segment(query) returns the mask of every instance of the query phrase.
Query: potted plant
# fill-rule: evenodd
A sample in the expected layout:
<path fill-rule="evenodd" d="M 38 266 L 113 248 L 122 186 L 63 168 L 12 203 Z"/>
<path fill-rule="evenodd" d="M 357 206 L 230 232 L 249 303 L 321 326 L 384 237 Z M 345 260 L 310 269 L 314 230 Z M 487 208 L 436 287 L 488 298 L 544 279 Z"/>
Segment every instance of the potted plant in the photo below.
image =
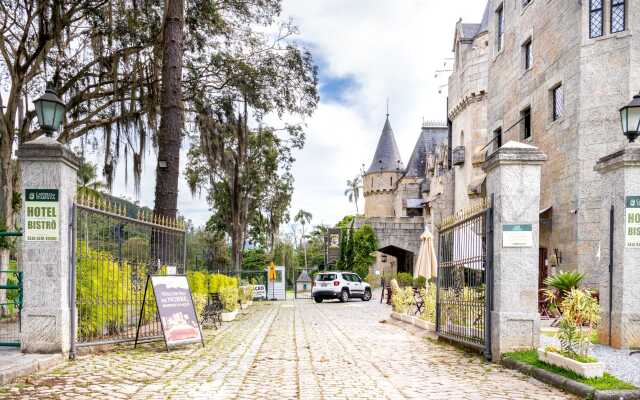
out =
<path fill-rule="evenodd" d="M 539 360 L 572 371 L 587 378 L 602 377 L 604 373 L 604 365 L 589 355 L 592 333 L 597 327 L 600 320 L 599 305 L 597 300 L 590 291 L 573 288 L 569 291 L 563 293 L 564 297 L 560 303 L 562 314 L 559 325 L 558 337 L 561 345 L 559 349 L 550 345 L 543 349 L 538 349 Z"/>
<path fill-rule="evenodd" d="M 220 289 L 220 298 L 223 305 L 223 311 L 221 314 L 221 320 L 224 322 L 228 322 L 232 321 L 236 318 L 238 311 L 237 307 L 238 305 L 238 291 L 236 287 L 224 287 Z"/>

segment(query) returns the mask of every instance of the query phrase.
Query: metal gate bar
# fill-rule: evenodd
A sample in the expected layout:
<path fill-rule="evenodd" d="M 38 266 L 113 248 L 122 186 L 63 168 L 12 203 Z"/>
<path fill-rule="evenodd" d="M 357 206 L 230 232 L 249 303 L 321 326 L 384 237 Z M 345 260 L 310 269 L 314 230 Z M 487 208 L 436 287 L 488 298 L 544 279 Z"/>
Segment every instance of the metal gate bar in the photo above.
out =
<path fill-rule="evenodd" d="M 186 233 L 182 222 L 153 217 L 139 210 L 131 210 L 124 206 L 93 199 L 77 202 L 74 206 L 74 236 L 72 275 L 72 310 L 77 310 L 73 315 L 72 326 L 74 337 L 72 353 L 76 347 L 127 342 L 134 341 L 143 300 L 146 279 L 148 274 L 185 274 Z M 143 341 L 160 337 L 162 332 L 153 295 L 146 298 L 140 336 Z"/>
<path fill-rule="evenodd" d="M 478 205 L 445 218 L 440 227 L 439 238 L 436 321 L 436 329 L 439 336 L 482 351 L 490 358 L 490 322 L 492 290 L 492 245 L 493 229 L 492 200 L 489 202 L 483 201 Z"/>

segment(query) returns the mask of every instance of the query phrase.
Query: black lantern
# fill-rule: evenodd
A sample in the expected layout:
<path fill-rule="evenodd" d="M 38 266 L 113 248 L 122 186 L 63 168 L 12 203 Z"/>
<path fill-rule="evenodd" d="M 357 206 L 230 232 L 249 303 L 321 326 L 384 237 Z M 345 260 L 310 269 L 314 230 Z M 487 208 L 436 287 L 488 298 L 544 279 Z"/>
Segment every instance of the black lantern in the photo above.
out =
<path fill-rule="evenodd" d="M 624 134 L 629 140 L 629 142 L 634 142 L 636 138 L 640 135 L 640 94 L 637 94 L 629 104 L 621 108 L 620 112 L 622 128 Z"/>
<path fill-rule="evenodd" d="M 48 137 L 52 137 L 53 132 L 58 131 L 62 122 L 65 111 L 65 105 L 57 94 L 52 83 L 48 81 L 45 94 L 36 100 L 34 102 L 35 109 L 40 127 Z"/>

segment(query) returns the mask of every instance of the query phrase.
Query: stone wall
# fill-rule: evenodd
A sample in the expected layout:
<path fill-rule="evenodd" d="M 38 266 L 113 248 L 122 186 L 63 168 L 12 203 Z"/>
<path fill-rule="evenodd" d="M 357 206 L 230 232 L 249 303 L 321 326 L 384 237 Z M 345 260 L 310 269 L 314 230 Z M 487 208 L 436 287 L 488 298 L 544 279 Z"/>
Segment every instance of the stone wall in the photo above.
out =
<path fill-rule="evenodd" d="M 364 215 L 374 217 L 394 217 L 394 211 L 395 189 L 402 174 L 401 172 L 378 172 L 365 174 L 363 181 L 363 193 L 365 204 Z"/>
<path fill-rule="evenodd" d="M 488 32 L 480 32 L 471 40 L 462 38 L 462 23 L 458 22 L 456 29 L 456 63 L 448 82 L 449 91 L 448 114 L 452 124 L 452 149 L 464 145 L 464 163 L 460 165 L 454 165 L 452 169 L 455 175 L 454 204 L 453 209 L 457 211 L 473 205 L 481 198 L 480 193 L 470 194 L 473 185 L 482 186 L 484 174 L 481 168 L 484 157 L 482 149 L 490 139 L 487 128 L 487 98 L 486 94 L 488 74 Z"/>
<path fill-rule="evenodd" d="M 540 246 L 547 248 L 549 253 L 558 248 L 562 257 L 561 269 L 576 269 L 587 273 L 586 284 L 596 287 L 604 277 L 597 263 L 599 231 L 600 184 L 593 168 L 597 159 L 620 145 L 623 140 L 619 125 L 618 109 L 629 101 L 640 88 L 638 79 L 640 74 L 639 40 L 632 35 L 630 30 L 616 34 L 609 34 L 609 15 L 605 15 L 605 36 L 589 40 L 588 23 L 588 2 L 570 1 L 543 2 L 535 1 L 523 8 L 521 2 L 507 2 L 492 0 L 489 27 L 488 131 L 490 135 L 496 128 L 501 128 L 503 133 L 502 143 L 512 140 L 533 144 L 549 157 L 542 169 L 540 210 L 551 208 L 552 222 L 546 232 L 542 232 Z M 501 3 L 504 8 L 505 33 L 502 50 L 498 51 L 495 38 L 496 10 Z M 552 91 L 557 85 L 562 85 L 564 115 L 553 121 Z M 521 110 L 531 107 L 532 136 L 524 140 Z M 522 46 L 528 40 L 532 40 L 533 56 L 532 68 L 525 71 Z M 638 20 L 640 11 L 638 7 L 628 7 L 628 27 Z"/>

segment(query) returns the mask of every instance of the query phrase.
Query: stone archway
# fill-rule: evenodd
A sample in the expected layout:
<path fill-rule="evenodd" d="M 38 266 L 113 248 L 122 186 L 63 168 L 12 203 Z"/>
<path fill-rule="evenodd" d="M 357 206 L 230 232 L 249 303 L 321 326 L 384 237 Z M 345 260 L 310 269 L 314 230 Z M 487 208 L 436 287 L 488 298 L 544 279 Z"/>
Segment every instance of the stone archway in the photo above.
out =
<path fill-rule="evenodd" d="M 396 258 L 397 262 L 397 273 L 405 272 L 413 275 L 413 271 L 415 258 L 415 254 L 411 251 L 407 250 L 391 245 L 384 247 L 377 250 L 382 253 Z"/>

